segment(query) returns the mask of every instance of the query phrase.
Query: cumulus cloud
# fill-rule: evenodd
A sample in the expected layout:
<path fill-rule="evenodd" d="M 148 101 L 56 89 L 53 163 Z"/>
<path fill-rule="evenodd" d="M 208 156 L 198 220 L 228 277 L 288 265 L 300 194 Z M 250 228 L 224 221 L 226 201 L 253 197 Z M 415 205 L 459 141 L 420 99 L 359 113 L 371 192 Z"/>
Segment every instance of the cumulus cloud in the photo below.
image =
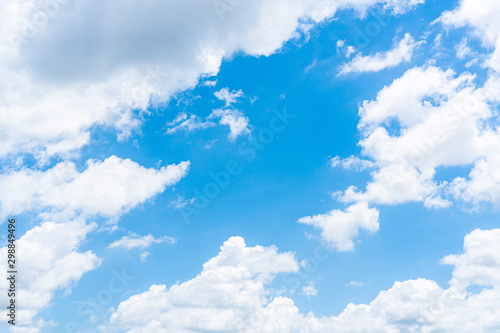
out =
<path fill-rule="evenodd" d="M 44 209 L 45 213 L 50 212 L 71 212 L 85 216 L 98 215 L 115 218 L 152 197 L 164 191 L 167 187 L 175 184 L 187 174 L 189 167 L 189 162 L 174 164 L 158 169 L 147 169 L 128 159 L 123 159 L 112 156 L 103 161 L 91 160 L 87 161 L 85 170 L 79 172 L 74 162 L 62 162 L 45 171 L 36 171 L 25 168 L 21 170 L 0 175 L 0 216 L 4 217 L 10 214 L 18 214 L 26 211 Z"/>
<path fill-rule="evenodd" d="M 367 202 L 360 202 L 348 207 L 345 211 L 339 210 L 332 210 L 326 214 L 322 214 L 300 218 L 297 222 L 299 223 L 311 225 L 321 230 L 322 238 L 339 251 L 351 251 L 355 248 L 353 239 L 358 236 L 360 230 L 364 230 L 370 232 L 376 232 L 379 228 L 379 211 L 374 208 L 369 208 Z"/>
<path fill-rule="evenodd" d="M 384 52 L 380 52 L 373 55 L 363 56 L 360 53 L 349 62 L 341 66 L 338 76 L 350 73 L 373 72 L 377 72 L 387 68 L 394 67 L 404 62 L 409 62 L 413 55 L 414 50 L 423 43 L 423 41 L 417 42 L 414 39 L 408 32 L 401 41 L 391 50 Z"/>
<path fill-rule="evenodd" d="M 484 204 L 500 205 L 500 176 L 497 171 L 500 164 L 500 131 L 495 120 L 498 116 L 497 106 L 500 101 L 500 76 L 492 72 L 481 86 L 477 83 L 475 75 L 467 72 L 457 75 L 453 70 L 443 70 L 434 66 L 423 66 L 410 69 L 379 92 L 374 100 L 364 101 L 359 108 L 360 119 L 358 127 L 361 138 L 358 144 L 362 149 L 361 157 L 333 158 L 330 165 L 361 170 L 372 166 L 371 179 L 363 190 L 352 185 L 342 192 L 335 192 L 339 200 L 347 204 L 367 203 L 371 205 L 396 205 L 411 202 L 422 202 L 426 208 L 442 208 L 457 204 L 465 208 L 479 209 Z M 329 213 L 306 219 L 307 223 L 323 229 L 323 236 L 336 247 L 341 241 L 332 238 L 349 239 L 358 228 L 355 221 L 345 218 L 355 225 L 347 234 L 344 226 L 350 223 L 331 224 L 332 217 L 338 218 L 339 212 Z M 437 169 L 445 170 L 451 167 L 462 167 L 469 171 L 469 176 L 436 180 Z M 375 224 L 370 224 L 373 228 L 367 229 L 376 231 Z M 325 232 L 325 226 L 329 226 L 329 232 Z M 352 214 L 339 214 L 345 217 Z"/>
<path fill-rule="evenodd" d="M 73 284 L 79 281 L 83 274 L 96 268 L 100 265 L 101 261 L 92 251 L 78 252 L 78 248 L 85 239 L 86 235 L 97 228 L 96 223 L 87 224 L 81 220 L 63 223 L 45 222 L 25 233 L 16 243 L 17 247 L 21 252 L 21 259 L 17 264 L 18 271 L 22 273 L 21 278 L 18 282 L 18 291 L 16 297 L 19 305 L 17 321 L 22 324 L 26 324 L 33 328 L 38 325 L 32 322 L 40 311 L 49 306 L 56 290 L 64 289 L 68 292 Z M 7 281 L 4 277 L 0 282 L 1 290 L 7 290 Z M 0 295 L 1 304 L 7 304 L 6 292 Z M 3 258 L 7 258 L 7 247 L 3 247 L 0 251 Z M 5 311 L 2 311 L 2 317 L 6 318 Z"/>
<path fill-rule="evenodd" d="M 399 204 L 414 201 L 422 202 L 428 207 L 445 207 L 450 205 L 453 198 L 478 202 L 483 201 L 496 203 L 495 188 L 495 164 L 497 153 L 496 143 L 500 140 L 497 129 L 491 121 L 496 115 L 495 105 L 498 100 L 497 93 L 500 89 L 498 78 L 492 75 L 482 87 L 476 87 L 473 74 L 466 73 L 457 76 L 452 70 L 444 71 L 436 67 L 411 68 L 403 76 L 381 90 L 374 101 L 365 101 L 360 108 L 360 117 L 359 128 L 362 138 L 359 143 L 362 148 L 362 154 L 375 162 L 378 168 L 372 173 L 372 181 L 368 183 L 364 192 L 360 192 L 353 186 L 345 191 L 342 200 L 347 202 L 366 201 L 379 204 Z M 435 180 L 436 169 L 454 166 L 472 167 L 469 179 L 457 178 L 439 182 Z"/>
<path fill-rule="evenodd" d="M 500 240 L 500 229 L 486 230 L 477 229 L 473 231 L 465 237 L 464 244 L 464 253 L 460 255 L 450 255 L 443 258 L 441 263 L 454 266 L 453 277 L 450 282 L 451 286 L 464 291 L 469 285 L 492 286 L 496 287 L 500 286 L 500 250 L 497 248 Z"/>
<path fill-rule="evenodd" d="M 220 253 L 203 265 L 203 271 L 196 277 L 183 283 L 174 285 L 168 288 L 164 285 L 154 285 L 146 292 L 136 295 L 121 303 L 111 316 L 107 330 L 111 331 L 144 332 L 165 332 L 169 331 L 182 332 L 201 330 L 224 331 L 240 331 L 244 328 L 246 317 L 261 307 L 266 302 L 265 295 L 265 286 L 269 284 L 275 275 L 282 272 L 298 272 L 299 266 L 293 254 L 289 253 L 279 253 L 275 247 L 247 247 L 243 239 L 239 237 L 232 237 L 221 246 Z"/>
<path fill-rule="evenodd" d="M 131 236 L 125 236 L 120 239 L 115 241 L 108 246 L 108 248 L 113 249 L 121 249 L 125 250 L 140 249 L 144 249 L 148 248 L 153 244 L 169 243 L 172 244 L 176 243 L 178 241 L 176 239 L 171 237 L 165 236 L 158 238 L 156 238 L 150 234 L 144 236 L 140 236 L 136 234 L 132 234 Z"/>
<path fill-rule="evenodd" d="M 103 329 L 107 331 L 121 330 L 129 333 L 210 331 L 227 332 L 291 332 L 317 333 L 332 332 L 464 332 L 493 332 L 500 328 L 499 306 L 500 266 L 498 244 L 500 240 L 500 230 L 476 230 L 466 236 L 463 255 L 444 257 L 443 263 L 455 265 L 450 289 L 443 289 L 434 281 L 422 278 L 393 283 L 393 287 L 383 291 L 369 304 L 349 304 L 339 316 L 317 317 L 312 313 L 302 314 L 290 298 L 281 296 L 273 298 L 268 284 L 276 273 L 298 270 L 297 263 L 291 254 L 278 254 L 275 248 L 246 247 L 241 238 L 232 238 L 222 246 L 219 255 L 206 263 L 202 272 L 192 280 L 168 288 L 162 285 L 153 285 L 148 291 L 131 297 L 122 303 L 112 312 L 109 322 Z M 466 291 L 462 288 L 471 284 L 477 284 L 494 288 L 485 288 L 476 293 Z"/>

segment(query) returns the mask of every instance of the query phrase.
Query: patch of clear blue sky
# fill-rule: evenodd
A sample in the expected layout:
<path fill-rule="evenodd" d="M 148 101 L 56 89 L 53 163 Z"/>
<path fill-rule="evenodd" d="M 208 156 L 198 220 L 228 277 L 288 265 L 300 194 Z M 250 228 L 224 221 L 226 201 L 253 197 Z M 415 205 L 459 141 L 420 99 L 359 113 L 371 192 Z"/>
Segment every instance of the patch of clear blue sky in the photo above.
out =
<path fill-rule="evenodd" d="M 345 208 L 329 196 L 331 191 L 344 190 L 350 185 L 364 186 L 369 178 L 368 172 L 359 173 L 329 168 L 327 158 L 337 155 L 346 156 L 359 154 L 357 124 L 358 104 L 364 100 L 375 98 L 378 91 L 412 67 L 422 65 L 433 59 L 442 69 L 453 68 L 458 74 L 468 69 L 454 56 L 454 46 L 460 42 L 464 31 L 446 31 L 438 24 L 430 26 L 443 10 L 455 8 L 457 1 L 428 1 L 426 5 L 405 16 L 376 18 L 373 10 L 362 20 L 349 11 L 339 13 L 334 20 L 313 30 L 309 41 L 288 42 L 281 52 L 272 56 L 256 58 L 240 55 L 223 63 L 216 88 L 200 87 L 180 95 L 165 108 L 153 111 L 146 119 L 141 133 L 122 143 L 116 142 L 113 133 L 97 131 L 93 134 L 94 143 L 85 149 L 78 162 L 81 167 L 88 158 L 103 159 L 113 154 L 152 167 L 190 160 L 192 165 L 189 175 L 176 186 L 127 214 L 120 221 L 120 227 L 141 235 L 170 236 L 178 239 L 178 243 L 153 245 L 147 264 L 139 261 L 139 251 L 122 252 L 106 249 L 106 245 L 127 234 L 123 231 L 92 233 L 82 250 L 92 249 L 105 260 L 100 268 L 84 275 L 70 297 L 57 296 L 54 302 L 55 306 L 46 310 L 47 315 L 62 325 L 73 320 L 92 331 L 87 317 L 76 314 L 75 305 L 97 295 L 107 285 L 112 269 L 132 271 L 136 279 L 127 288 L 128 294 L 117 294 L 105 307 L 116 306 L 131 295 L 143 292 L 153 284 L 172 284 L 190 279 L 201 271 L 203 263 L 217 254 L 221 244 L 231 236 L 243 236 L 249 246 L 274 244 L 282 251 L 295 251 L 299 260 L 313 256 L 319 242 L 305 238 L 305 231 L 319 239 L 318 232 L 307 226 L 294 223 L 299 217 Z M 489 210 L 475 214 L 466 213 L 457 208 L 428 210 L 419 203 L 391 207 L 381 206 L 381 230 L 372 236 L 363 235 L 354 252 L 333 253 L 312 272 L 303 271 L 299 276 L 300 286 L 292 297 L 302 312 L 314 311 L 318 315 L 336 315 L 350 302 L 369 303 L 380 291 L 391 287 L 394 281 L 423 277 L 435 280 L 446 288 L 452 268 L 439 265 L 439 259 L 448 254 L 461 253 L 464 235 L 477 227 L 492 228 L 498 216 Z M 164 125 L 182 111 L 204 117 L 223 105 L 212 94 L 223 87 L 244 92 L 246 97 L 234 105 L 248 116 L 254 129 L 253 139 L 244 136 L 231 143 L 227 138 L 229 128 L 221 127 L 167 136 Z M 412 61 L 377 73 L 357 74 L 336 78 L 338 66 L 347 60 L 335 49 L 337 40 L 356 46 L 364 55 L 392 48 L 394 37 L 401 38 L 407 31 L 418 40 L 428 33 L 427 43 L 417 50 Z M 239 161 L 242 173 L 231 178 L 230 184 L 197 215 L 187 221 L 169 204 L 179 195 L 190 198 L 212 180 L 208 173 L 223 171 L 230 160 Z M 297 117 L 250 161 L 238 151 L 238 147 L 254 139 L 261 129 L 268 127 L 274 109 L 285 109 Z M 298 292 L 309 281 L 314 281 L 320 293 L 309 299 Z M 296 276 L 278 277 L 273 285 L 277 290 L 283 285 L 290 289 L 296 284 Z M 368 36 L 369 42 L 359 44 L 359 33 L 378 24 L 381 30 Z M 442 55 L 438 56 L 432 46 L 437 33 L 443 33 Z M 188 105 L 176 102 L 193 96 L 201 96 Z M 344 287 L 353 280 L 365 283 L 364 287 Z M 451 170 L 440 174 L 443 178 L 461 171 Z M 204 145 L 215 140 L 213 147 L 207 150 Z M 474 71 L 484 75 L 478 66 Z"/>

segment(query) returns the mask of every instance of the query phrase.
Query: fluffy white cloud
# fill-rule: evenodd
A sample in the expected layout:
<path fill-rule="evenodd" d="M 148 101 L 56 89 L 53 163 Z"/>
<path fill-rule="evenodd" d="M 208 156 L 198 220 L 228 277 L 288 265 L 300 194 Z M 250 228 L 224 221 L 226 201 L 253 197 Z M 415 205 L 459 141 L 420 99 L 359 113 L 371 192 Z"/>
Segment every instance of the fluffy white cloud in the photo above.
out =
<path fill-rule="evenodd" d="M 241 111 L 233 109 L 229 109 L 221 110 L 223 109 L 218 109 L 213 111 L 211 115 L 207 118 L 210 119 L 219 118 L 219 124 L 229 126 L 230 132 L 229 136 L 228 136 L 230 140 L 234 140 L 242 135 L 247 135 L 251 133 L 248 117 L 244 116 L 244 115 Z"/>
<path fill-rule="evenodd" d="M 500 250 L 497 248 L 500 241 L 500 229 L 486 230 L 477 229 L 473 231 L 465 237 L 464 244 L 464 253 L 460 255 L 449 255 L 442 259 L 442 263 L 455 266 L 450 284 L 461 291 L 471 285 L 488 286 L 500 287 Z"/>
<path fill-rule="evenodd" d="M 147 169 L 128 159 L 123 159 L 112 156 L 103 161 L 89 160 L 86 164 L 86 169 L 80 173 L 73 162 L 62 162 L 47 171 L 35 171 L 24 168 L 18 171 L 0 175 L 0 216 L 4 217 L 10 214 L 18 214 L 24 211 L 42 209 L 46 212 L 72 212 L 86 216 L 98 214 L 107 217 L 118 217 L 123 213 L 154 196 L 164 191 L 166 187 L 175 184 L 186 175 L 189 168 L 189 162 L 174 164 L 158 169 Z"/>
<path fill-rule="evenodd" d="M 276 247 L 247 247 L 243 239 L 239 237 L 232 237 L 222 245 L 219 254 L 204 264 L 202 272 L 193 279 L 183 283 L 174 285 L 168 288 L 164 285 L 154 285 L 146 292 L 136 295 L 121 303 L 111 316 L 107 330 L 112 331 L 117 330 L 131 332 L 187 332 L 199 330 L 224 331 L 241 331 L 249 314 L 253 313 L 266 303 L 266 291 L 265 287 L 278 272 L 294 272 L 298 270 L 299 266 L 293 254 L 289 253 L 278 253 Z"/>
<path fill-rule="evenodd" d="M 285 42 L 297 36 L 299 30 L 308 28 L 332 16 L 337 9 L 352 8 L 362 11 L 377 3 L 388 3 L 389 8 L 397 8 L 401 1 L 364 0 L 360 1 L 344 0 L 266 0 L 234 2 L 203 0 L 180 2 L 151 1 L 146 5 L 138 0 L 129 0 L 118 3 L 104 3 L 96 0 L 69 2 L 62 0 L 49 0 L 45 2 L 24 0 L 0 4 L 0 110 L 0 158 L 17 153 L 33 153 L 42 163 L 54 155 L 66 156 L 89 143 L 91 127 L 104 126 L 116 129 L 121 140 L 139 128 L 148 106 L 166 102 L 173 93 L 195 87 L 201 77 L 217 74 L 222 60 L 238 52 L 256 56 L 267 56 L 279 50 Z"/>
<path fill-rule="evenodd" d="M 360 230 L 364 230 L 370 232 L 376 232 L 379 228 L 379 211 L 373 208 L 369 208 L 367 202 L 360 202 L 348 207 L 345 211 L 337 210 L 333 210 L 326 214 L 304 217 L 298 220 L 298 223 L 312 225 L 321 230 L 322 238 L 339 251 L 350 251 L 354 249 L 354 244 L 353 239 L 358 236 Z"/>
<path fill-rule="evenodd" d="M 413 55 L 414 50 L 423 43 L 423 41 L 417 42 L 414 39 L 408 32 L 401 41 L 391 50 L 384 52 L 380 52 L 373 55 L 363 56 L 360 53 L 349 62 L 341 66 L 338 76 L 350 73 L 371 72 L 377 72 L 387 68 L 394 67 L 404 62 L 409 62 Z"/>
<path fill-rule="evenodd" d="M 494 162 L 498 152 L 497 145 L 500 139 L 496 128 L 491 121 L 497 113 L 494 106 L 497 101 L 496 93 L 500 91 L 498 78 L 494 75 L 481 87 L 477 88 L 474 83 L 475 76 L 467 73 L 457 76 L 452 70 L 443 71 L 437 67 L 412 68 L 400 78 L 380 91 L 376 100 L 364 102 L 360 108 L 360 120 L 359 129 L 363 137 L 359 143 L 362 148 L 362 154 L 374 162 L 379 168 L 372 173 L 373 180 L 367 185 L 365 192 L 358 192 L 356 188 L 352 187 L 345 191 L 343 200 L 347 202 L 364 201 L 381 204 L 398 204 L 413 201 L 421 201 L 428 207 L 443 207 L 452 204 L 448 199 L 476 195 L 474 200 L 495 202 L 494 187 Z M 464 179 L 450 179 L 445 182 L 438 182 L 434 179 L 437 168 L 476 165 L 471 171 L 469 183 Z M 483 165 L 488 160 L 489 174 Z M 462 193 L 467 189 L 470 193 L 466 195 Z"/>
<path fill-rule="evenodd" d="M 350 204 L 362 203 L 392 205 L 421 201 L 427 208 L 444 208 L 456 203 L 461 205 L 470 203 L 476 210 L 484 203 L 500 205 L 500 175 L 498 171 L 500 164 L 500 131 L 495 120 L 498 116 L 497 106 L 500 101 L 500 77 L 492 73 L 483 85 L 477 85 L 475 76 L 470 73 L 458 75 L 451 70 L 444 70 L 433 66 L 414 67 L 379 92 L 374 100 L 363 102 L 359 109 L 360 120 L 358 126 L 363 158 L 351 157 L 344 159 L 336 157 L 331 160 L 331 165 L 360 170 L 370 167 L 374 169 L 366 188 L 361 190 L 352 185 L 343 192 L 335 192 L 340 201 Z M 341 239 L 350 239 L 360 226 L 347 217 L 351 215 L 334 212 L 306 219 L 307 223 L 323 229 L 323 237 L 337 247 Z M 459 166 L 470 170 L 469 176 L 436 180 L 436 171 Z M 341 224 L 331 223 L 332 217 L 338 218 L 339 214 L 346 217 Z M 376 230 L 374 223 L 361 228 Z M 351 222 L 354 227 L 345 229 Z"/>
<path fill-rule="evenodd" d="M 146 236 L 141 236 L 134 234 L 130 236 L 125 236 L 109 245 L 108 248 L 115 249 L 115 248 L 127 250 L 136 249 L 144 249 L 148 248 L 153 244 L 168 243 L 173 244 L 178 241 L 174 238 L 166 236 L 156 238 L 150 234 Z"/>
<path fill-rule="evenodd" d="M 463 255 L 444 257 L 443 263 L 455 265 L 450 289 L 443 289 L 436 282 L 422 278 L 395 283 L 393 287 L 380 293 L 370 304 L 349 304 L 339 316 L 318 318 L 312 313 L 302 314 L 291 299 L 286 297 L 272 297 L 270 291 L 256 275 L 263 274 L 267 283 L 277 272 L 297 270 L 297 263 L 290 254 L 278 254 L 274 248 L 246 248 L 241 238 L 232 238 L 222 246 L 220 254 L 204 265 L 203 272 L 193 279 L 170 288 L 154 285 L 146 292 L 133 296 L 121 303 L 113 313 L 105 330 L 120 330 L 129 333 L 214 331 L 221 332 L 283 333 L 368 332 L 496 332 L 500 327 L 500 318 L 498 311 L 500 304 L 500 261 L 498 245 L 500 241 L 500 230 L 477 230 L 466 236 Z M 467 292 L 464 288 L 471 284 L 478 284 L 494 288 L 485 288 L 477 293 Z"/>
<path fill-rule="evenodd" d="M 92 251 L 78 252 L 78 247 L 85 239 L 86 235 L 97 227 L 95 223 L 87 224 L 83 220 L 63 223 L 46 222 L 26 232 L 16 243 L 20 259 L 17 264 L 20 279 L 16 282 L 18 290 L 16 297 L 18 306 L 17 319 L 19 323 L 27 324 L 32 328 L 39 325 L 32 322 L 33 318 L 38 314 L 40 310 L 48 307 L 56 291 L 62 289 L 69 291 L 72 284 L 78 282 L 83 274 L 98 267 L 101 261 Z M 0 285 L 1 290 L 7 290 L 7 279 L 1 278 Z M 0 251 L 2 258 L 7 258 L 7 247 L 3 247 Z M 0 298 L 3 304 L 7 304 L 6 293 L 1 293 Z M 5 310 L 2 310 L 1 316 L 6 318 Z"/>

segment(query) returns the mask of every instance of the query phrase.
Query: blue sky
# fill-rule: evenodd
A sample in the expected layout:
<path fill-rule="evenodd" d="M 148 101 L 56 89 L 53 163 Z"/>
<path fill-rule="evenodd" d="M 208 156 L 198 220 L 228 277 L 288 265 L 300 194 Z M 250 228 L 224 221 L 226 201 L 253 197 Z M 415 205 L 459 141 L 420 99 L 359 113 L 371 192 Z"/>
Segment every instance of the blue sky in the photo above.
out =
<path fill-rule="evenodd" d="M 148 6 L 131 1 L 117 8 L 96 2 L 68 4 L 54 0 L 49 7 L 28 3 L 15 9 L 0 7 L 1 16 L 16 13 L 18 20 L 36 27 L 34 35 L 26 35 L 26 25 L 2 30 L 7 39 L 23 40 L 1 49 L 1 67 L 11 81 L 1 80 L 1 136 L 0 215 L 17 219 L 19 267 L 18 326 L 11 332 L 383 332 L 432 331 L 455 332 L 500 330 L 497 310 L 500 273 L 498 211 L 500 180 L 497 171 L 500 26 L 495 22 L 500 8 L 494 1 L 482 0 L 484 10 L 471 11 L 473 1 L 286 1 L 254 2 L 198 1 L 199 8 L 187 8 L 185 4 L 152 2 Z M 43 15 L 48 19 L 43 26 L 34 19 Z M 469 326 L 483 316 L 483 326 Z M 116 280 L 124 272 L 131 280 Z M 207 199 L 209 190 L 218 192 Z"/>

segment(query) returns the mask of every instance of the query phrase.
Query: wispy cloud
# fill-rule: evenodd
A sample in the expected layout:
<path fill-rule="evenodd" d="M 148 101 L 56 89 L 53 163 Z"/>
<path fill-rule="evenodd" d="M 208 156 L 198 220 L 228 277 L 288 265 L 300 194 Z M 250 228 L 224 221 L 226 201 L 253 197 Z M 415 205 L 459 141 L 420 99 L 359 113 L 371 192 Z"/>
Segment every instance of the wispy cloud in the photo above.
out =
<path fill-rule="evenodd" d="M 146 236 L 140 236 L 136 234 L 132 233 L 131 236 L 125 236 L 109 245 L 108 248 L 113 249 L 121 249 L 125 250 L 140 249 L 144 249 L 148 248 L 153 244 L 167 243 L 174 244 L 178 241 L 174 238 L 166 236 L 160 238 L 156 238 L 150 234 Z"/>
<path fill-rule="evenodd" d="M 227 107 L 237 102 L 240 97 L 244 96 L 243 92 L 242 90 L 234 91 L 236 90 L 230 91 L 229 92 L 229 88 L 223 88 L 213 94 L 220 100 L 225 102 L 225 106 Z"/>
<path fill-rule="evenodd" d="M 350 73 L 373 72 L 377 72 L 387 68 L 394 67 L 404 62 L 409 62 L 413 55 L 414 50 L 421 45 L 424 41 L 416 42 L 408 32 L 401 41 L 391 50 L 384 52 L 379 52 L 372 55 L 362 56 L 360 53 L 349 62 L 341 66 L 338 76 L 344 75 Z"/>

